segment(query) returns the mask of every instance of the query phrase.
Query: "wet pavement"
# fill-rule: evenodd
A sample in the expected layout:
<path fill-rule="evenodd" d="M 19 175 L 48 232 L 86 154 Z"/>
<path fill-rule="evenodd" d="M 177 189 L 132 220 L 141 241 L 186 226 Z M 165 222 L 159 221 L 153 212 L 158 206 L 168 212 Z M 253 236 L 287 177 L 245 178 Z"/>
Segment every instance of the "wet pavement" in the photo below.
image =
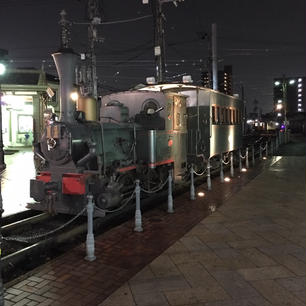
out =
<path fill-rule="evenodd" d="M 156 306 L 170 305 L 193 306 L 306 305 L 305 288 L 306 259 L 305 246 L 305 167 L 306 161 L 305 156 L 274 157 L 260 163 L 246 173 L 239 174 L 236 169 L 235 178 L 229 183 L 220 184 L 218 177 L 213 180 L 213 189 L 210 193 L 204 185 L 197 186 L 197 191 L 205 191 L 205 197 L 190 201 L 188 193 L 174 198 L 175 214 L 167 214 L 165 204 L 143 214 L 144 233 L 133 233 L 134 223 L 132 219 L 96 237 L 96 262 L 85 262 L 85 245 L 81 244 L 70 251 L 6 285 L 5 305 L 45 305 Z M 15 172 L 29 176 L 34 169 L 24 172 L 18 172 L 23 164 L 32 165 L 31 154 L 14 155 L 17 162 L 7 168 L 7 176 Z M 293 148 L 297 154 L 302 146 L 299 139 Z M 10 192 L 17 196 L 16 185 L 12 184 Z M 17 187 L 23 186 L 25 180 L 20 178 Z M 286 151 L 285 145 L 281 150 Z"/>
<path fill-rule="evenodd" d="M 197 187 L 197 191 L 204 190 L 206 196 L 190 202 L 188 193 L 174 199 L 175 214 L 167 214 L 163 206 L 144 213 L 143 218 L 144 233 L 133 233 L 133 219 L 96 237 L 96 261 L 88 263 L 84 259 L 86 247 L 82 244 L 8 285 L 5 295 L 6 305 L 84 305 L 117 306 L 190 305 L 194 306 L 265 305 L 305 305 L 305 157 L 273 157 L 262 163 L 263 171 L 259 165 L 246 173 L 237 175 L 229 184 L 221 184 L 217 178 L 213 180 L 213 190 L 208 192 L 205 185 Z"/>
<path fill-rule="evenodd" d="M 31 149 L 13 153 L 15 154 L 5 155 L 6 169 L 2 172 L 1 177 L 1 191 L 3 202 L 3 207 L 4 211 L 3 216 L 13 214 L 27 209 L 25 207 L 28 202 L 34 201 L 30 197 L 29 186 L 30 188 L 30 181 L 35 175 L 35 170 L 33 160 L 33 153 Z"/>

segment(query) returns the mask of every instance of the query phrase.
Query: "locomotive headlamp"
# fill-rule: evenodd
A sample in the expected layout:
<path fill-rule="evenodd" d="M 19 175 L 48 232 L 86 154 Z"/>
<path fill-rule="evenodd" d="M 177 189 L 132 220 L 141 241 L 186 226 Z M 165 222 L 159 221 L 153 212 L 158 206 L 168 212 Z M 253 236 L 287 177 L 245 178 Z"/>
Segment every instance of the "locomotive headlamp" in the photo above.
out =
<path fill-rule="evenodd" d="M 75 92 L 71 92 L 70 97 L 75 103 L 78 99 L 79 97 L 79 96 L 78 92 L 74 91 Z"/>

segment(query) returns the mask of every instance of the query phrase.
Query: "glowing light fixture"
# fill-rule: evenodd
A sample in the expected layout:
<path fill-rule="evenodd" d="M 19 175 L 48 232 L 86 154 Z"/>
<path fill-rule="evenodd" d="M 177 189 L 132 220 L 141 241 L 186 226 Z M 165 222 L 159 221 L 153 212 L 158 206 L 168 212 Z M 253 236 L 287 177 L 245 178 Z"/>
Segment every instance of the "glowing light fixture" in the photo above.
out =
<path fill-rule="evenodd" d="M 281 103 L 282 103 L 282 100 L 280 99 L 276 102 Z"/>
<path fill-rule="evenodd" d="M 198 192 L 198 196 L 200 197 L 204 197 L 205 195 L 205 193 L 203 192 Z"/>
<path fill-rule="evenodd" d="M 264 160 L 266 160 L 268 158 L 264 156 L 263 159 Z"/>
<path fill-rule="evenodd" d="M 302 88 L 302 84 L 298 84 L 299 89 L 301 86 Z"/>
<path fill-rule="evenodd" d="M 277 104 L 276 108 L 277 110 L 281 110 L 283 106 L 281 105 L 283 104 Z"/>
<path fill-rule="evenodd" d="M 226 182 L 230 182 L 232 180 L 228 177 L 225 177 L 224 180 Z"/>
<path fill-rule="evenodd" d="M 279 81 L 275 81 L 274 84 L 275 86 L 279 86 L 280 84 L 280 82 Z"/>
<path fill-rule="evenodd" d="M 74 93 L 73 91 L 70 95 L 70 97 L 75 103 L 77 101 L 79 97 L 78 93 L 74 91 Z"/>
<path fill-rule="evenodd" d="M 280 117 L 283 115 L 280 113 L 278 113 L 277 116 Z"/>
<path fill-rule="evenodd" d="M 302 78 L 300 78 L 299 77 L 298 82 L 302 82 Z"/>
<path fill-rule="evenodd" d="M 295 80 L 293 79 L 289 81 L 289 84 L 294 84 L 295 82 Z"/>
<path fill-rule="evenodd" d="M 242 172 L 247 172 L 247 169 L 246 168 L 242 168 L 241 171 Z"/>
<path fill-rule="evenodd" d="M 2 63 L 0 63 L 0 75 L 3 75 L 4 74 L 6 70 L 6 66 Z"/>

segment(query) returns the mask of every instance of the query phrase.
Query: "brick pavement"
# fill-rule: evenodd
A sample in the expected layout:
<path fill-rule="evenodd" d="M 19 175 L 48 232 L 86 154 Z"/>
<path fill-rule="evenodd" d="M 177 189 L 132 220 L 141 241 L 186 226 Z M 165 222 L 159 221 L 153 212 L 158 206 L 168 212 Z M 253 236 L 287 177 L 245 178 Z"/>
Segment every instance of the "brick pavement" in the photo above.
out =
<path fill-rule="evenodd" d="M 5 294 L 6 305 L 93 305 L 107 306 L 200 305 L 212 306 L 247 305 L 305 305 L 305 157 L 285 157 L 266 170 L 248 184 L 247 183 L 261 171 L 257 168 L 237 177 L 229 184 L 220 184 L 215 178 L 212 192 L 206 192 L 206 197 L 190 202 L 186 194 L 175 199 L 175 214 L 167 214 L 163 208 L 157 208 L 144 214 L 144 233 L 133 233 L 133 221 L 129 221 L 96 238 L 96 250 L 97 260 L 90 263 L 84 261 L 84 244 L 79 246 L 37 269 L 17 282 L 9 284 Z M 217 207 L 216 211 L 211 215 L 208 207 Z"/>

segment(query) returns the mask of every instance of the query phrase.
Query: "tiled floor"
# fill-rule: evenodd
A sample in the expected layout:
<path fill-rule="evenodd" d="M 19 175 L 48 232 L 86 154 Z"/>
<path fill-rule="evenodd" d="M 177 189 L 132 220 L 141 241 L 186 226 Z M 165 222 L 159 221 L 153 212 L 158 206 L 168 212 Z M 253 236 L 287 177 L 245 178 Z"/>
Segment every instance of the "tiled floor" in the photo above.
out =
<path fill-rule="evenodd" d="M 130 306 L 139 305 L 143 306 L 164 305 L 222 306 L 271 305 L 305 305 L 306 300 L 305 263 L 306 258 L 305 245 L 305 157 L 285 157 L 257 177 L 242 190 L 231 198 L 213 214 L 201 222 L 105 300 L 100 306 Z"/>
<path fill-rule="evenodd" d="M 186 194 L 174 199 L 175 214 L 167 214 L 164 209 L 158 208 L 144 214 L 143 224 L 145 229 L 143 233 L 133 233 L 133 221 L 127 222 L 96 238 L 96 261 L 89 263 L 83 260 L 85 250 L 83 244 L 56 259 L 37 269 L 17 282 L 9 284 L 6 293 L 6 305 L 53 305 L 146 306 L 181 305 L 204 306 L 305 305 L 305 275 L 306 271 L 305 260 L 305 157 L 282 157 L 274 160 L 274 164 L 255 177 L 260 172 L 257 168 L 237 177 L 229 184 L 220 184 L 217 179 L 213 180 L 213 192 L 207 192 L 205 197 L 191 202 Z M 216 211 L 205 218 L 209 213 L 209 207 L 217 207 Z"/>

